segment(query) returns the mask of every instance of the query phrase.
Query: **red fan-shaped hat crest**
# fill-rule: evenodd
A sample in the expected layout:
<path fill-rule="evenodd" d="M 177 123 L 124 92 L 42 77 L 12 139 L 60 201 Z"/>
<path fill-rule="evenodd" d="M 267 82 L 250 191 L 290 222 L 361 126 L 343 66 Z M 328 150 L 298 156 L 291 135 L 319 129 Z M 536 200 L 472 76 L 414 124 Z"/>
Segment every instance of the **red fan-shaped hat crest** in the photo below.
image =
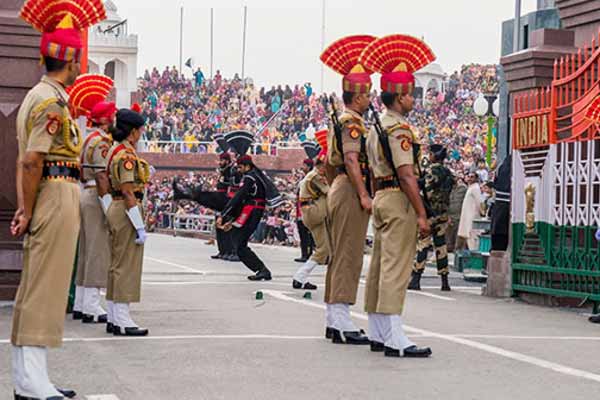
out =
<path fill-rule="evenodd" d="M 369 44 L 376 40 L 376 37 L 368 35 L 355 35 L 342 38 L 334 42 L 324 50 L 320 57 L 322 62 L 336 72 L 342 75 L 346 75 L 350 74 L 353 68 L 359 63 L 359 59 L 362 52 Z M 365 72 L 372 73 L 373 71 L 365 67 Z"/>
<path fill-rule="evenodd" d="M 88 115 L 96 104 L 105 100 L 113 87 L 114 83 L 112 79 L 106 76 L 97 74 L 83 74 L 78 77 L 72 86 L 71 86 L 66 90 L 70 97 L 70 104 L 72 108 L 77 116 Z"/>
<path fill-rule="evenodd" d="M 327 139 L 328 131 L 329 130 L 325 129 L 319 131 L 315 133 L 315 138 L 321 149 L 327 152 Z"/>
<path fill-rule="evenodd" d="M 383 37 L 371 43 L 366 47 L 361 55 L 359 62 L 367 68 L 380 73 L 388 73 L 398 71 L 402 71 L 413 73 L 433 62 L 436 58 L 434 54 L 427 44 L 421 40 L 408 35 L 396 34 Z"/>
<path fill-rule="evenodd" d="M 86 29 L 102 20 L 106 19 L 106 12 L 102 0 L 27 0 L 20 12 L 20 17 L 29 23 L 40 32 L 51 32 L 55 30 L 59 24 L 67 15 L 71 16 L 73 23 L 75 29 L 80 30 Z"/>

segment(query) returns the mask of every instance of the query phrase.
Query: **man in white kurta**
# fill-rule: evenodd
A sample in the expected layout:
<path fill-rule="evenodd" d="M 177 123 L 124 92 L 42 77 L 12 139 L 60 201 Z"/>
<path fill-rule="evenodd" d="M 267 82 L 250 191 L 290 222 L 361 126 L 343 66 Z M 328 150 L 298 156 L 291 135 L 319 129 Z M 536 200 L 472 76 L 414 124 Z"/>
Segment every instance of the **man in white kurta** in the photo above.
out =
<path fill-rule="evenodd" d="M 479 184 L 479 179 L 477 173 L 470 173 L 467 177 L 467 182 L 469 185 L 463 202 L 462 207 L 458 231 L 458 236 L 464 240 L 466 240 L 469 250 L 477 250 L 478 246 L 478 238 L 477 233 L 472 229 L 474 220 L 480 216 L 480 207 L 482 199 L 482 196 Z"/>

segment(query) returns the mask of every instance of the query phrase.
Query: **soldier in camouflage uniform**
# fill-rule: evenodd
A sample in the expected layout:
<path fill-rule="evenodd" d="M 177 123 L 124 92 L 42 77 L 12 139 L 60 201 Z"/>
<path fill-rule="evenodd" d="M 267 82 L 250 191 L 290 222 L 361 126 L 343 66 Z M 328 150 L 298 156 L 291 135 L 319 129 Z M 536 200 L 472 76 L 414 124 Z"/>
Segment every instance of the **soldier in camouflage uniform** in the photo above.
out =
<path fill-rule="evenodd" d="M 438 273 L 442 280 L 441 291 L 451 291 L 448 281 L 448 260 L 446 244 L 446 233 L 448 225 L 448 212 L 450 201 L 450 194 L 453 188 L 455 181 L 451 171 L 443 165 L 447 153 L 445 148 L 438 144 L 432 144 L 430 148 L 430 163 L 424 171 L 424 176 L 419 182 L 428 203 L 428 215 L 432 230 L 432 235 L 419 240 L 417 246 L 417 254 L 409 287 L 410 290 L 420 290 L 420 281 L 430 249 L 435 248 L 436 260 Z"/>

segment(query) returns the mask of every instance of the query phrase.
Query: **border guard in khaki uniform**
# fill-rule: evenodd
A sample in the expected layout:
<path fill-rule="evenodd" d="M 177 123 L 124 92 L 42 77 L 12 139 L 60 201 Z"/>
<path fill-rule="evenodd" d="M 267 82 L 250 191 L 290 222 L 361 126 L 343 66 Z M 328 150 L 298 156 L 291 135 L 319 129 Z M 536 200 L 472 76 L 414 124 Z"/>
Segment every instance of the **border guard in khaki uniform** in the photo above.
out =
<path fill-rule="evenodd" d="M 110 237 L 106 215 L 107 209 L 104 204 L 110 203 L 109 185 L 106 169 L 108 152 L 112 144 L 111 133 L 113 129 L 116 110 L 116 104 L 104 101 L 114 85 L 112 79 L 102 75 L 86 74 L 79 77 L 69 91 L 72 108 L 80 115 L 88 115 L 88 126 L 80 155 L 82 189 L 80 202 L 81 224 L 79 240 L 78 262 L 76 276 L 76 294 L 72 319 L 81 319 L 83 323 L 107 323 L 107 315 L 101 305 L 100 289 L 105 289 L 110 263 Z"/>
<path fill-rule="evenodd" d="M 24 266 L 14 308 L 11 342 L 12 346 L 12 367 L 14 375 L 15 399 L 59 399 L 76 396 L 73 391 L 57 389 L 50 381 L 47 369 L 47 347 L 60 347 L 62 343 L 66 306 L 79 229 L 79 157 L 82 141 L 81 134 L 69 110 L 69 97 L 65 88 L 73 83 L 79 74 L 83 44 L 80 31 L 104 19 L 105 13 L 102 1 L 78 0 L 87 7 L 75 10 L 60 2 L 54 2 L 54 7 L 48 8 L 48 1 L 30 0 L 22 8 L 21 17 L 42 32 L 41 53 L 47 73 L 27 95 L 21 105 L 17 119 L 18 158 L 17 173 L 17 191 L 19 207 L 11 223 L 11 231 L 14 236 L 26 235 L 24 241 Z M 40 8 L 51 10 L 45 13 L 38 12 Z M 95 11 L 86 15 L 83 9 Z"/>
<path fill-rule="evenodd" d="M 130 313 L 130 303 L 139 302 L 141 297 L 141 285 L 144 245 L 147 236 L 144 223 L 141 204 L 144 195 L 145 185 L 150 181 L 150 165 L 136 154 L 135 147 L 143 133 L 145 120 L 139 113 L 125 108 L 117 112 L 116 130 L 113 134 L 114 144 L 108 153 L 107 172 L 110 180 L 111 198 L 107 216 L 111 234 L 111 263 L 108 274 L 107 291 L 108 314 L 107 333 L 130 336 L 146 336 L 149 330 L 141 328 L 132 320 Z"/>
<path fill-rule="evenodd" d="M 299 202 L 304 223 L 311 233 L 315 243 L 315 249 L 309 260 L 300 267 L 294 275 L 292 285 L 294 289 L 316 290 L 317 286 L 307 281 L 308 277 L 317 265 L 326 265 L 329 257 L 329 245 L 327 235 L 326 223 L 327 217 L 327 194 L 329 190 L 329 186 L 326 179 L 327 131 L 321 132 L 321 140 L 319 143 L 321 150 L 315 158 L 315 166 L 300 183 Z M 318 133 L 316 133 L 317 140 L 319 140 Z"/>
<path fill-rule="evenodd" d="M 345 109 L 338 119 L 333 102 L 333 125 L 328 138 L 328 173 L 329 179 L 333 178 L 327 200 L 330 223 L 330 257 L 326 277 L 325 302 L 327 304 L 326 337 L 331 338 L 334 343 L 359 344 L 369 344 L 368 338 L 355 326 L 350 315 L 350 305 L 355 304 L 358 286 L 363 263 L 365 241 L 372 201 L 369 193 L 370 185 L 367 181 L 369 176 L 365 143 L 367 130 L 364 124 L 363 115 L 368 109 L 370 102 L 371 82 L 370 71 L 359 64 L 358 59 L 362 50 L 377 38 L 367 35 L 345 37 L 330 45 L 320 57 L 323 63 L 343 76 L 343 98 Z"/>
<path fill-rule="evenodd" d="M 436 58 L 426 43 L 406 35 L 390 35 L 372 43 L 361 53 L 360 62 L 368 68 L 381 73 L 381 99 L 386 108 L 380 122 L 376 116 L 376 122 L 367 139 L 367 149 L 376 193 L 373 204 L 374 247 L 366 287 L 365 306 L 369 319 L 369 331 L 372 351 L 383 352 L 390 357 L 428 357 L 431 353 L 430 348 L 419 348 L 410 341 L 404 332 L 401 318 L 415 254 L 417 238 L 417 227 L 422 236 L 429 235 L 430 228 L 415 174 L 416 152 L 414 129 L 407 123 L 407 115 L 413 109 L 414 72 L 432 62 Z"/>

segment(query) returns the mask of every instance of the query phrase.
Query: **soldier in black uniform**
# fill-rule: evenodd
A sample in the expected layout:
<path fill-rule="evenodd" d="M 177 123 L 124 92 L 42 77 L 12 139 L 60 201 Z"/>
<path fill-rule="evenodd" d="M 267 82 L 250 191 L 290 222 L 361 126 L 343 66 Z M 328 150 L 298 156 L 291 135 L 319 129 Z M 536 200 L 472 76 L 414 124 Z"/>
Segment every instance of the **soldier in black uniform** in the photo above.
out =
<path fill-rule="evenodd" d="M 280 200 L 279 193 L 268 177 L 254 164 L 251 156 L 245 154 L 254 140 L 254 136 L 248 132 L 241 131 L 229 133 L 226 137 L 229 144 L 238 154 L 237 165 L 243 176 L 241 183 L 233 198 L 229 201 L 221 215 L 217 220 L 217 227 L 232 232 L 233 239 L 239 259 L 256 274 L 248 277 L 249 280 L 257 281 L 264 280 L 271 280 L 271 273 L 261 260 L 248 246 L 248 242 L 261 220 L 268 203 L 273 206 Z"/>
<path fill-rule="evenodd" d="M 233 192 L 232 187 L 239 184 L 241 176 L 231 159 L 231 155 L 227 152 L 228 148 L 225 144 L 226 142 L 222 136 L 218 136 L 216 140 L 223 152 L 219 156 L 219 172 L 220 176 L 216 187 L 216 191 L 204 191 L 201 186 L 194 188 L 188 188 L 181 185 L 177 179 L 173 181 L 174 200 L 189 200 L 197 202 L 204 207 L 211 209 L 217 212 L 222 212 L 231 197 L 229 194 Z M 218 249 L 218 254 L 210 257 L 214 259 L 221 259 L 231 261 L 239 261 L 233 243 L 231 235 L 218 228 L 216 230 L 216 237 Z"/>
<path fill-rule="evenodd" d="M 508 237 L 510 222 L 510 208 L 511 186 L 511 155 L 508 155 L 504 160 L 500 166 L 493 184 L 496 196 L 494 204 L 490 209 L 491 225 L 491 234 L 492 250 L 502 251 L 506 251 L 508 244 Z"/>

